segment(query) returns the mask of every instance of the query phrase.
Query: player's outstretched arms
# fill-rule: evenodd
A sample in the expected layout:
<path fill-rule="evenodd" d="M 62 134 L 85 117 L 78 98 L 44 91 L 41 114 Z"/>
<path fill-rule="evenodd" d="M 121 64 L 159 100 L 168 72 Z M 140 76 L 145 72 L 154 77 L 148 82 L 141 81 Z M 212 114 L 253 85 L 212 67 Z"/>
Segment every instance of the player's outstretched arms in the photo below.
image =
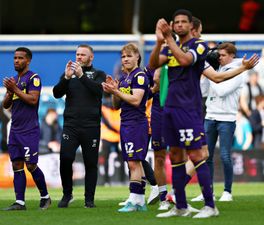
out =
<path fill-rule="evenodd" d="M 210 66 L 203 71 L 203 75 L 204 75 L 209 79 L 215 82 L 215 83 L 219 83 L 226 80 L 230 79 L 242 73 L 247 70 L 251 69 L 257 64 L 259 60 L 259 56 L 257 54 L 253 54 L 249 59 L 246 59 L 246 55 L 244 55 L 242 62 L 242 64 L 238 67 L 234 69 L 222 72 L 218 72 L 214 70 L 212 66 Z"/>

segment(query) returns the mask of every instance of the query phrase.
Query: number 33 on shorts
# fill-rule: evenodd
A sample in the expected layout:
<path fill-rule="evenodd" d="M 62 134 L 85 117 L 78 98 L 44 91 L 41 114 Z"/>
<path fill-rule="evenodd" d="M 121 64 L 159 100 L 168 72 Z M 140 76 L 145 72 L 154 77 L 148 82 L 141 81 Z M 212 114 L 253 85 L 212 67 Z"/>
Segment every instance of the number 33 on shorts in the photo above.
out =
<path fill-rule="evenodd" d="M 194 138 L 193 133 L 193 129 L 179 129 L 180 136 L 180 140 L 181 142 L 185 142 L 185 144 L 190 143 Z"/>

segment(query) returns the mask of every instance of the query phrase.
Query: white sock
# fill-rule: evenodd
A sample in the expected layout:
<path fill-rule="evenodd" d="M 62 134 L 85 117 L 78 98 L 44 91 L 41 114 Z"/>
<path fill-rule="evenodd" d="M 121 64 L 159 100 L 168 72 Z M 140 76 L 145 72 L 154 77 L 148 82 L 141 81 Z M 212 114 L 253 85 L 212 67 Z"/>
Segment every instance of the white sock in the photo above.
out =
<path fill-rule="evenodd" d="M 17 203 L 24 206 L 25 204 L 25 202 L 21 200 L 16 200 L 16 204 Z"/>
<path fill-rule="evenodd" d="M 164 186 L 159 186 L 159 193 L 166 191 L 167 191 L 167 185 L 162 185 Z"/>
<path fill-rule="evenodd" d="M 129 202 L 130 202 L 134 205 L 138 204 L 138 195 L 134 193 L 130 193 L 129 198 Z"/>
<path fill-rule="evenodd" d="M 41 196 L 41 199 L 48 199 L 50 197 L 48 193 L 46 196 Z"/>
<path fill-rule="evenodd" d="M 141 207 L 142 206 L 145 204 L 145 195 L 139 195 L 140 202 L 138 203 Z"/>

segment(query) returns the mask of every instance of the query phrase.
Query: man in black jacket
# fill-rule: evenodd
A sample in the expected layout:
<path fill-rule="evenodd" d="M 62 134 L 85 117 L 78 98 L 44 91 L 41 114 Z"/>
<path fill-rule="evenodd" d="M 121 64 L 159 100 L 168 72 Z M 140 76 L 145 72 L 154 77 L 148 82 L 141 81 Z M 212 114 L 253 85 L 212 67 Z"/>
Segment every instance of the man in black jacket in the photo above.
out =
<path fill-rule="evenodd" d="M 97 179 L 97 173 L 98 153 L 100 138 L 101 103 L 103 90 L 101 84 L 106 79 L 106 75 L 103 71 L 97 70 L 91 65 L 94 58 L 93 49 L 88 45 L 83 44 L 78 46 L 76 53 L 76 62 L 70 61 L 66 64 L 65 72 L 62 76 L 59 82 L 53 89 L 54 98 L 60 98 L 66 95 L 66 99 L 64 115 L 64 121 L 63 132 L 61 141 L 60 160 L 60 171 L 63 189 L 63 196 L 61 200 L 58 204 L 58 208 L 66 208 L 73 201 L 72 190 L 73 183 L 72 178 L 73 173 L 72 166 L 75 156 L 77 148 L 81 145 L 85 169 L 85 208 L 91 208 L 95 207 L 94 202 L 94 197 Z"/>

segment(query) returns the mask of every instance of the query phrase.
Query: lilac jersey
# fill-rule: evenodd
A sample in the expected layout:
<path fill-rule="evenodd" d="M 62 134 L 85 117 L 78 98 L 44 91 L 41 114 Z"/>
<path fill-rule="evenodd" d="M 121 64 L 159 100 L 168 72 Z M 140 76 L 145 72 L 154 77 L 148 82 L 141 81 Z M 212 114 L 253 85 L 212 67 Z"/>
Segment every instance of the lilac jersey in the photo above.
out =
<path fill-rule="evenodd" d="M 13 101 L 12 106 L 12 117 L 11 132 L 19 133 L 23 134 L 34 131 L 35 129 L 39 130 L 38 110 L 39 102 L 34 106 L 27 104 L 21 100 L 20 100 L 18 96 L 14 94 L 12 101 Z M 41 81 L 39 76 L 33 72 L 29 71 L 19 78 L 18 74 L 15 78 L 18 88 L 24 92 L 24 93 L 28 93 L 30 91 L 41 91 Z M 12 140 L 10 140 L 11 144 Z"/>
<path fill-rule="evenodd" d="M 161 54 L 166 55 L 168 59 L 168 65 L 169 87 L 168 94 L 165 106 L 170 107 L 183 108 L 191 110 L 197 110 L 201 111 L 202 99 L 200 87 L 200 78 L 202 73 L 204 69 L 205 60 L 208 50 L 206 43 L 202 40 L 193 38 L 188 41 L 181 46 L 177 41 L 177 45 L 185 52 L 190 52 L 193 56 L 193 63 L 186 67 L 182 67 L 177 60 L 173 55 L 171 51 L 167 46 L 162 50 Z"/>
<path fill-rule="evenodd" d="M 139 107 L 132 106 L 132 105 L 124 101 L 121 101 L 121 123 L 125 125 L 126 124 L 134 124 L 136 120 L 137 122 L 146 120 L 146 102 L 148 98 L 148 87 L 149 83 L 148 79 L 146 75 L 140 68 L 137 68 L 134 70 L 129 74 L 127 74 L 123 73 L 120 79 L 119 86 L 119 90 L 124 93 L 129 94 L 131 95 L 133 91 L 132 89 L 144 89 L 145 91 L 144 95 L 140 104 Z"/>

